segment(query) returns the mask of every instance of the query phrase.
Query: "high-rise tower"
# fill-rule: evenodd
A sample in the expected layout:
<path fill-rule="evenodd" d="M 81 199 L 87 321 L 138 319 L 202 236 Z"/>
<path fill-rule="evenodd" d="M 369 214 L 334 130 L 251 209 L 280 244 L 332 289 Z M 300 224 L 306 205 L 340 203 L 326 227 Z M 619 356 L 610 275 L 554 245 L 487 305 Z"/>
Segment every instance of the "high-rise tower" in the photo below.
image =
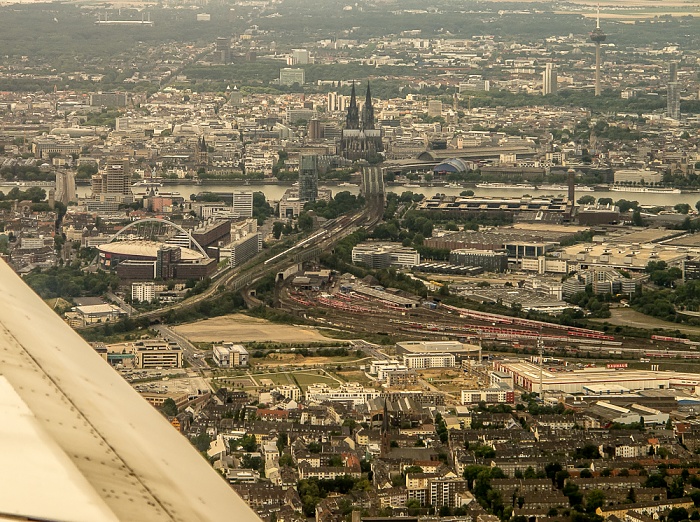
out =
<path fill-rule="evenodd" d="M 667 116 L 678 121 L 680 118 L 680 87 L 677 78 L 677 64 L 673 61 L 669 67 L 669 81 L 667 85 Z"/>
<path fill-rule="evenodd" d="M 607 36 L 600 27 L 600 22 L 599 9 L 598 7 L 597 15 L 596 28 L 590 34 L 590 38 L 596 47 L 596 59 L 595 82 L 595 96 L 600 96 L 601 92 L 600 83 L 601 52 L 601 43 L 605 41 Z"/>
<path fill-rule="evenodd" d="M 302 154 L 300 157 L 299 193 L 299 198 L 304 201 L 315 202 L 318 196 L 318 155 L 308 155 Z"/>
<path fill-rule="evenodd" d="M 543 88 L 542 93 L 543 95 L 554 94 L 557 92 L 557 72 L 555 64 L 551 63 L 545 63 L 545 70 L 543 73 Z"/>

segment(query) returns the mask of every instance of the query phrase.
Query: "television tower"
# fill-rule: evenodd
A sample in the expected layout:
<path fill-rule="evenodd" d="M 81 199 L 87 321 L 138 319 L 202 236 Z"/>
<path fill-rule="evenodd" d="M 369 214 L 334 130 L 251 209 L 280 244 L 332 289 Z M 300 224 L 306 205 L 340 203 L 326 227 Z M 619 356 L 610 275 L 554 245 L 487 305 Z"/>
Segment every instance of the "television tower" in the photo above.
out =
<path fill-rule="evenodd" d="M 600 83 L 601 52 L 601 43 L 606 40 L 606 35 L 600 27 L 600 23 L 599 6 L 597 7 L 597 19 L 596 28 L 590 34 L 591 41 L 595 43 L 596 49 L 596 59 L 595 82 L 595 96 L 600 96 L 601 92 Z"/>

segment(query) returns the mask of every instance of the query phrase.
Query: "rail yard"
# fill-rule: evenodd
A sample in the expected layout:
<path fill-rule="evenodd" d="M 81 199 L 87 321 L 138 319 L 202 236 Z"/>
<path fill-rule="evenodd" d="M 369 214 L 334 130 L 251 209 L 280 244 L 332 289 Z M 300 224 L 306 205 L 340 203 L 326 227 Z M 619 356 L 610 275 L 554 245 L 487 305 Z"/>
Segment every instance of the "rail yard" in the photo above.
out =
<path fill-rule="evenodd" d="M 684 338 L 658 335 L 653 335 L 649 338 L 630 337 L 594 330 L 471 310 L 442 304 L 436 300 L 414 301 L 378 287 L 370 294 L 362 285 L 356 284 L 352 289 L 345 287 L 341 292 L 339 284 L 316 290 L 300 290 L 286 283 L 279 294 L 280 306 L 287 311 L 329 327 L 352 331 L 399 337 L 407 339 L 454 340 L 483 344 L 486 349 L 503 347 L 531 353 L 541 341 L 545 353 L 572 356 L 640 359 L 644 361 L 656 359 L 700 359 L 699 343 Z"/>

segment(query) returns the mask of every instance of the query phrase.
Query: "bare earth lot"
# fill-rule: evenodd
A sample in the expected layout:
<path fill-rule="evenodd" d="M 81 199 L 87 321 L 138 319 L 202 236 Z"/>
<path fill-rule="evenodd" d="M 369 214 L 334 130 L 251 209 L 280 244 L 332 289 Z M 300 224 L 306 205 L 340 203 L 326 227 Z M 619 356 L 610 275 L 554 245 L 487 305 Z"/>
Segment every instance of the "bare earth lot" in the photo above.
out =
<path fill-rule="evenodd" d="M 292 343 L 323 343 L 331 340 L 312 328 L 274 324 L 262 319 L 254 318 L 241 314 L 232 314 L 178 326 L 173 328 L 177 333 L 184 336 L 193 342 L 269 342 Z"/>
<path fill-rule="evenodd" d="M 685 334 L 700 335 L 700 327 L 690 326 L 661 320 L 638 312 L 629 308 L 616 308 L 611 310 L 611 317 L 606 319 L 593 319 L 593 321 L 600 323 L 608 323 L 613 325 L 626 326 L 651 329 L 657 328 L 661 328 L 673 331 L 677 330 Z"/>

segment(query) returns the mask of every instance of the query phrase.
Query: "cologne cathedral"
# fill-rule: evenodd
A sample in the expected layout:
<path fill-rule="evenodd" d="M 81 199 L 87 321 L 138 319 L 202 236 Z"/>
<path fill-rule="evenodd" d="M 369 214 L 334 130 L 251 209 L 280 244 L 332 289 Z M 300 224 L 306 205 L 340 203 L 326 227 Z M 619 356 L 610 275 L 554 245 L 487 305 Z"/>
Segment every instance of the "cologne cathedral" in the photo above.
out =
<path fill-rule="evenodd" d="M 338 145 L 337 154 L 354 161 L 363 160 L 374 162 L 380 159 L 380 154 L 383 150 L 381 129 L 375 128 L 375 119 L 369 83 L 368 82 L 365 103 L 360 114 L 356 98 L 355 85 L 352 86 L 351 97 L 347 111 L 345 127 L 342 131 L 341 139 Z"/>

